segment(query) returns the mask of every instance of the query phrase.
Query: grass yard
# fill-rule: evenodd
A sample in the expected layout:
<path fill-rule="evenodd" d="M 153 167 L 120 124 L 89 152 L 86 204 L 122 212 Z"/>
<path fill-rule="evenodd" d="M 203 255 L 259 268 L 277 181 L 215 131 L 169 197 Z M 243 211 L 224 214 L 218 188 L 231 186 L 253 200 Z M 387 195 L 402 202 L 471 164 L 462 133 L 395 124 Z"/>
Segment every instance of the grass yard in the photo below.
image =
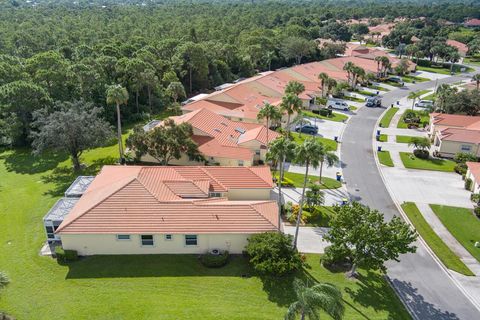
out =
<path fill-rule="evenodd" d="M 369 96 L 369 97 L 376 96 L 376 94 L 372 92 L 364 90 L 358 90 L 360 91 L 355 91 L 358 93 L 362 95 Z"/>
<path fill-rule="evenodd" d="M 338 148 L 338 143 L 334 140 L 322 137 L 316 137 L 316 139 L 323 143 L 326 148 L 332 151 L 336 151 Z M 291 134 L 295 142 L 301 144 L 306 139 L 313 136 L 304 133 L 300 135 L 299 133 L 293 132 Z"/>
<path fill-rule="evenodd" d="M 419 115 L 420 115 L 420 123 L 428 123 L 430 120 L 430 116 L 422 113 L 424 113 L 423 111 L 419 111 L 415 110 L 413 111 Z M 404 122 L 404 114 L 402 114 L 401 118 L 400 118 L 398 123 L 397 128 L 406 129 L 408 128 L 408 124 Z"/>
<path fill-rule="evenodd" d="M 474 257 L 480 262 L 480 248 L 476 248 L 474 245 L 476 241 L 480 241 L 480 219 L 476 218 L 472 213 L 472 210 L 465 208 L 454 207 L 430 204 L 430 206 L 434 212 L 448 230 L 465 248 Z"/>
<path fill-rule="evenodd" d="M 350 111 L 354 111 L 358 109 L 356 106 L 350 105 L 349 104 L 349 109 Z"/>
<path fill-rule="evenodd" d="M 412 136 L 408 136 L 398 135 L 396 137 L 396 142 L 399 143 L 408 143 L 406 144 L 410 143 L 413 137 Z"/>
<path fill-rule="evenodd" d="M 451 74 L 450 68 L 446 68 L 442 66 L 430 66 L 432 67 L 417 66 L 417 70 L 429 72 L 442 74 L 449 75 Z M 460 70 L 462 68 L 466 68 L 466 72 L 473 72 L 474 70 L 473 68 L 466 66 L 455 64 L 453 68 L 454 74 L 458 74 L 461 73 Z"/>
<path fill-rule="evenodd" d="M 389 128 L 392 119 L 395 114 L 399 109 L 400 108 L 395 107 L 393 108 L 389 108 L 388 110 L 383 116 L 380 122 L 381 127 L 387 128 L 388 126 Z"/>
<path fill-rule="evenodd" d="M 480 57 L 476 56 L 477 57 L 468 57 L 464 58 L 463 63 L 476 66 L 480 66 Z"/>
<path fill-rule="evenodd" d="M 380 91 L 384 91 L 386 92 L 390 91 L 390 89 L 377 85 L 371 85 L 371 84 L 367 86 L 368 88 Z"/>
<path fill-rule="evenodd" d="M 9 275 L 11 282 L 1 293 L 0 308 L 19 320 L 34 319 L 44 320 L 69 319 L 184 319 L 281 319 L 294 298 L 290 277 L 273 280 L 263 279 L 254 275 L 243 257 L 234 257 L 228 265 L 220 269 L 208 269 L 200 265 L 196 256 L 182 255 L 96 256 L 87 258 L 62 266 L 51 258 L 39 256 L 38 252 L 45 240 L 42 218 L 75 177 L 70 170 L 71 163 L 66 156 L 53 154 L 35 159 L 30 150 L 0 151 L 0 253 L 0 269 Z M 368 319 L 410 319 L 404 308 L 382 276 L 378 273 L 361 271 L 361 277 L 356 281 L 347 280 L 342 272 L 332 273 L 319 265 L 319 255 L 306 255 L 310 268 L 297 276 L 308 276 L 313 281 L 324 281 L 334 283 L 342 289 L 346 307 L 345 320 Z M 117 157 L 117 146 L 113 145 L 85 152 L 82 161 L 90 166 L 85 170 L 85 174 L 94 174 L 105 163 L 113 163 Z M 244 278 L 244 274 L 252 276 Z"/>
<path fill-rule="evenodd" d="M 409 202 L 401 204 L 402 208 L 417 231 L 435 254 L 443 263 L 447 268 L 468 276 L 472 276 L 474 275 L 463 262 L 459 259 L 433 230 L 424 218 L 415 203 Z"/>
<path fill-rule="evenodd" d="M 412 153 L 406 152 L 400 152 L 400 156 L 403 163 L 406 168 L 414 169 L 427 170 L 440 171 L 449 172 L 453 172 L 456 164 L 454 161 L 449 160 L 432 158 L 428 159 L 424 159 L 416 158 Z"/>
<path fill-rule="evenodd" d="M 392 81 L 387 80 L 385 81 L 384 82 L 384 83 L 390 85 L 390 86 L 399 87 L 403 87 L 402 84 Z"/>
<path fill-rule="evenodd" d="M 436 94 L 434 93 L 432 93 L 426 96 L 421 98 L 421 100 L 423 100 L 434 101 L 436 96 Z"/>
<path fill-rule="evenodd" d="M 390 153 L 389 151 L 383 150 L 381 151 L 377 151 L 378 158 L 380 163 L 383 165 L 391 167 L 394 167 L 394 164 L 391 158 Z"/>
<path fill-rule="evenodd" d="M 293 184 L 293 186 L 299 188 L 303 187 L 304 179 L 304 174 L 295 173 L 289 172 L 284 172 L 284 182 L 282 185 L 283 187 L 286 183 L 288 185 Z M 341 183 L 335 179 L 330 178 L 326 177 L 322 177 L 322 182 L 321 189 L 335 189 L 341 187 Z M 308 178 L 310 182 L 314 183 L 318 183 L 318 176 L 310 175 L 309 174 Z M 274 177 L 278 179 L 279 177 L 278 172 L 274 172 Z"/>
<path fill-rule="evenodd" d="M 349 117 L 344 114 L 335 112 L 332 112 L 332 115 L 328 117 L 329 116 L 323 116 L 319 114 L 314 113 L 310 111 L 303 111 L 304 116 L 309 117 L 326 120 L 338 122 L 342 122 L 347 120 L 348 118 Z"/>
<path fill-rule="evenodd" d="M 378 141 L 383 142 L 387 142 L 388 140 L 388 136 L 385 134 L 380 134 Z"/>
<path fill-rule="evenodd" d="M 342 97 L 342 99 L 347 100 L 353 101 L 356 102 L 365 102 L 365 99 L 361 99 L 361 98 L 346 96 L 346 95 Z"/>
<path fill-rule="evenodd" d="M 414 80 L 417 83 L 425 82 L 430 81 L 430 79 L 422 77 L 415 76 L 409 75 L 404 75 L 403 77 L 402 75 L 402 80 L 406 83 L 413 83 Z"/>

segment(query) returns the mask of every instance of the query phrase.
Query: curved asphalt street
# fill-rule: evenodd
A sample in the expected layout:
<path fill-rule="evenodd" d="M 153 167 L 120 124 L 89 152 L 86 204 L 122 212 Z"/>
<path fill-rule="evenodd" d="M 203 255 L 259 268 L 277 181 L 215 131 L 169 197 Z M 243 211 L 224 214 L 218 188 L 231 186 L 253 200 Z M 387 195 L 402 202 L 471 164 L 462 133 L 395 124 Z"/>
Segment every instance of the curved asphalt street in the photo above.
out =
<path fill-rule="evenodd" d="M 423 244 L 417 241 L 417 252 L 413 254 L 402 255 L 400 263 L 393 262 L 388 264 L 388 276 L 401 298 L 408 307 L 414 318 L 419 319 L 451 320 L 456 319 L 469 320 L 480 319 L 480 313 L 455 284 L 447 273 L 432 258 Z M 374 159 L 372 147 L 372 134 L 378 117 L 384 112 L 385 108 L 370 108 L 364 107 L 359 110 L 356 116 L 350 119 L 342 138 L 341 151 L 341 157 L 343 165 L 343 172 L 348 191 L 352 199 L 379 210 L 388 220 L 395 215 L 400 215 L 382 180 Z M 433 88 L 437 82 L 429 81 L 389 92 L 383 95 L 383 105 L 387 106 L 414 91 Z M 438 80 L 438 84 L 457 82 L 466 78 L 455 76 Z"/>

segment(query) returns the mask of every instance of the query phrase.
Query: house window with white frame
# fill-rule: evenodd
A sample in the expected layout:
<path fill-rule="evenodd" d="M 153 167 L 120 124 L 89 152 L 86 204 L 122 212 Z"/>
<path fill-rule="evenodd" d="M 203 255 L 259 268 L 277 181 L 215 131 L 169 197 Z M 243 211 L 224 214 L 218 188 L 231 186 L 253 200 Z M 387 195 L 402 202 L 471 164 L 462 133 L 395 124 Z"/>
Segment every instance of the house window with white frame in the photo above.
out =
<path fill-rule="evenodd" d="M 197 235 L 185 235 L 185 245 L 188 246 L 194 246 L 198 245 L 198 242 Z"/>
<path fill-rule="evenodd" d="M 144 246 L 153 246 L 154 244 L 154 242 L 153 235 L 141 235 L 141 245 Z"/>
<path fill-rule="evenodd" d="M 165 234 L 165 240 L 167 241 L 171 241 L 173 238 L 172 234 Z"/>
<path fill-rule="evenodd" d="M 471 146 L 469 145 L 461 145 L 461 151 L 464 152 L 470 152 L 471 150 Z"/>
<path fill-rule="evenodd" d="M 124 234 L 117 234 L 116 236 L 117 240 L 128 240 L 132 239 L 130 237 L 130 235 Z"/>

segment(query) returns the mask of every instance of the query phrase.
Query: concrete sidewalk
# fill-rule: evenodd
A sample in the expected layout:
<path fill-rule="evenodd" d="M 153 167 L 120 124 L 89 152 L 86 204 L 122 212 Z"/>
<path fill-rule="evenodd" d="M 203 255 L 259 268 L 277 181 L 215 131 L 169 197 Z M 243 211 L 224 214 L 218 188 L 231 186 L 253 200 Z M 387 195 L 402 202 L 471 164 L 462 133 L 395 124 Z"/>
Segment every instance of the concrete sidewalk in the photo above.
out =
<path fill-rule="evenodd" d="M 329 242 L 323 241 L 323 236 L 328 232 L 329 228 L 317 227 L 299 227 L 299 233 L 297 243 L 298 250 L 303 253 L 324 253 L 325 248 L 329 246 Z M 284 233 L 289 234 L 293 236 L 295 235 L 295 226 L 287 225 L 283 225 Z"/>

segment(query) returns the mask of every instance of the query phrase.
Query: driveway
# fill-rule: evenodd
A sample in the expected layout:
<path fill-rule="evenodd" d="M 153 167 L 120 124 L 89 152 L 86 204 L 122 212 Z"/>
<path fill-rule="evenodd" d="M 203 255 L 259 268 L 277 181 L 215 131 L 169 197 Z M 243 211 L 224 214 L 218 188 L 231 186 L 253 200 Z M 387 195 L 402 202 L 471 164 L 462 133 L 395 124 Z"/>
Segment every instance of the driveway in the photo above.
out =
<path fill-rule="evenodd" d="M 444 320 L 463 319 L 468 320 L 480 318 L 480 312 L 465 295 L 443 268 L 430 254 L 422 242 L 417 242 L 417 253 L 403 255 L 400 262 L 389 262 L 387 274 L 396 291 L 404 302 L 415 319 L 440 319 Z M 344 166 L 343 171 L 349 193 L 355 199 L 384 213 L 387 219 L 399 215 L 397 208 L 385 186 L 374 160 L 372 146 L 372 135 L 375 128 L 376 121 L 385 109 L 375 109 L 363 108 L 358 112 L 356 117 L 352 117 L 344 133 L 341 150 Z M 383 95 L 384 104 L 388 105 L 406 96 L 412 91 L 427 89 L 434 87 L 436 82 L 424 82 L 405 88 L 389 92 Z M 438 84 L 446 82 L 451 83 L 461 81 L 463 77 L 451 77 L 438 80 Z"/>
<path fill-rule="evenodd" d="M 324 206 L 332 206 L 336 204 L 340 204 L 343 199 L 349 197 L 348 193 L 345 187 L 343 187 L 336 189 L 323 189 L 325 199 Z M 282 188 L 283 198 L 285 202 L 289 201 L 296 204 L 300 201 L 302 190 L 302 188 Z M 275 195 L 275 199 L 277 199 L 276 197 Z"/>
<path fill-rule="evenodd" d="M 345 123 L 314 118 L 304 118 L 307 120 L 312 124 L 317 125 L 318 127 L 318 136 L 334 140 L 334 137 L 340 137 L 346 125 Z"/>
<path fill-rule="evenodd" d="M 323 253 L 325 249 L 330 243 L 323 241 L 323 236 L 328 232 L 328 228 L 318 227 L 301 227 L 299 230 L 299 236 L 297 242 L 297 247 L 300 252 L 305 253 Z M 284 232 L 293 236 L 295 235 L 295 227 L 288 225 L 284 225 Z"/>

